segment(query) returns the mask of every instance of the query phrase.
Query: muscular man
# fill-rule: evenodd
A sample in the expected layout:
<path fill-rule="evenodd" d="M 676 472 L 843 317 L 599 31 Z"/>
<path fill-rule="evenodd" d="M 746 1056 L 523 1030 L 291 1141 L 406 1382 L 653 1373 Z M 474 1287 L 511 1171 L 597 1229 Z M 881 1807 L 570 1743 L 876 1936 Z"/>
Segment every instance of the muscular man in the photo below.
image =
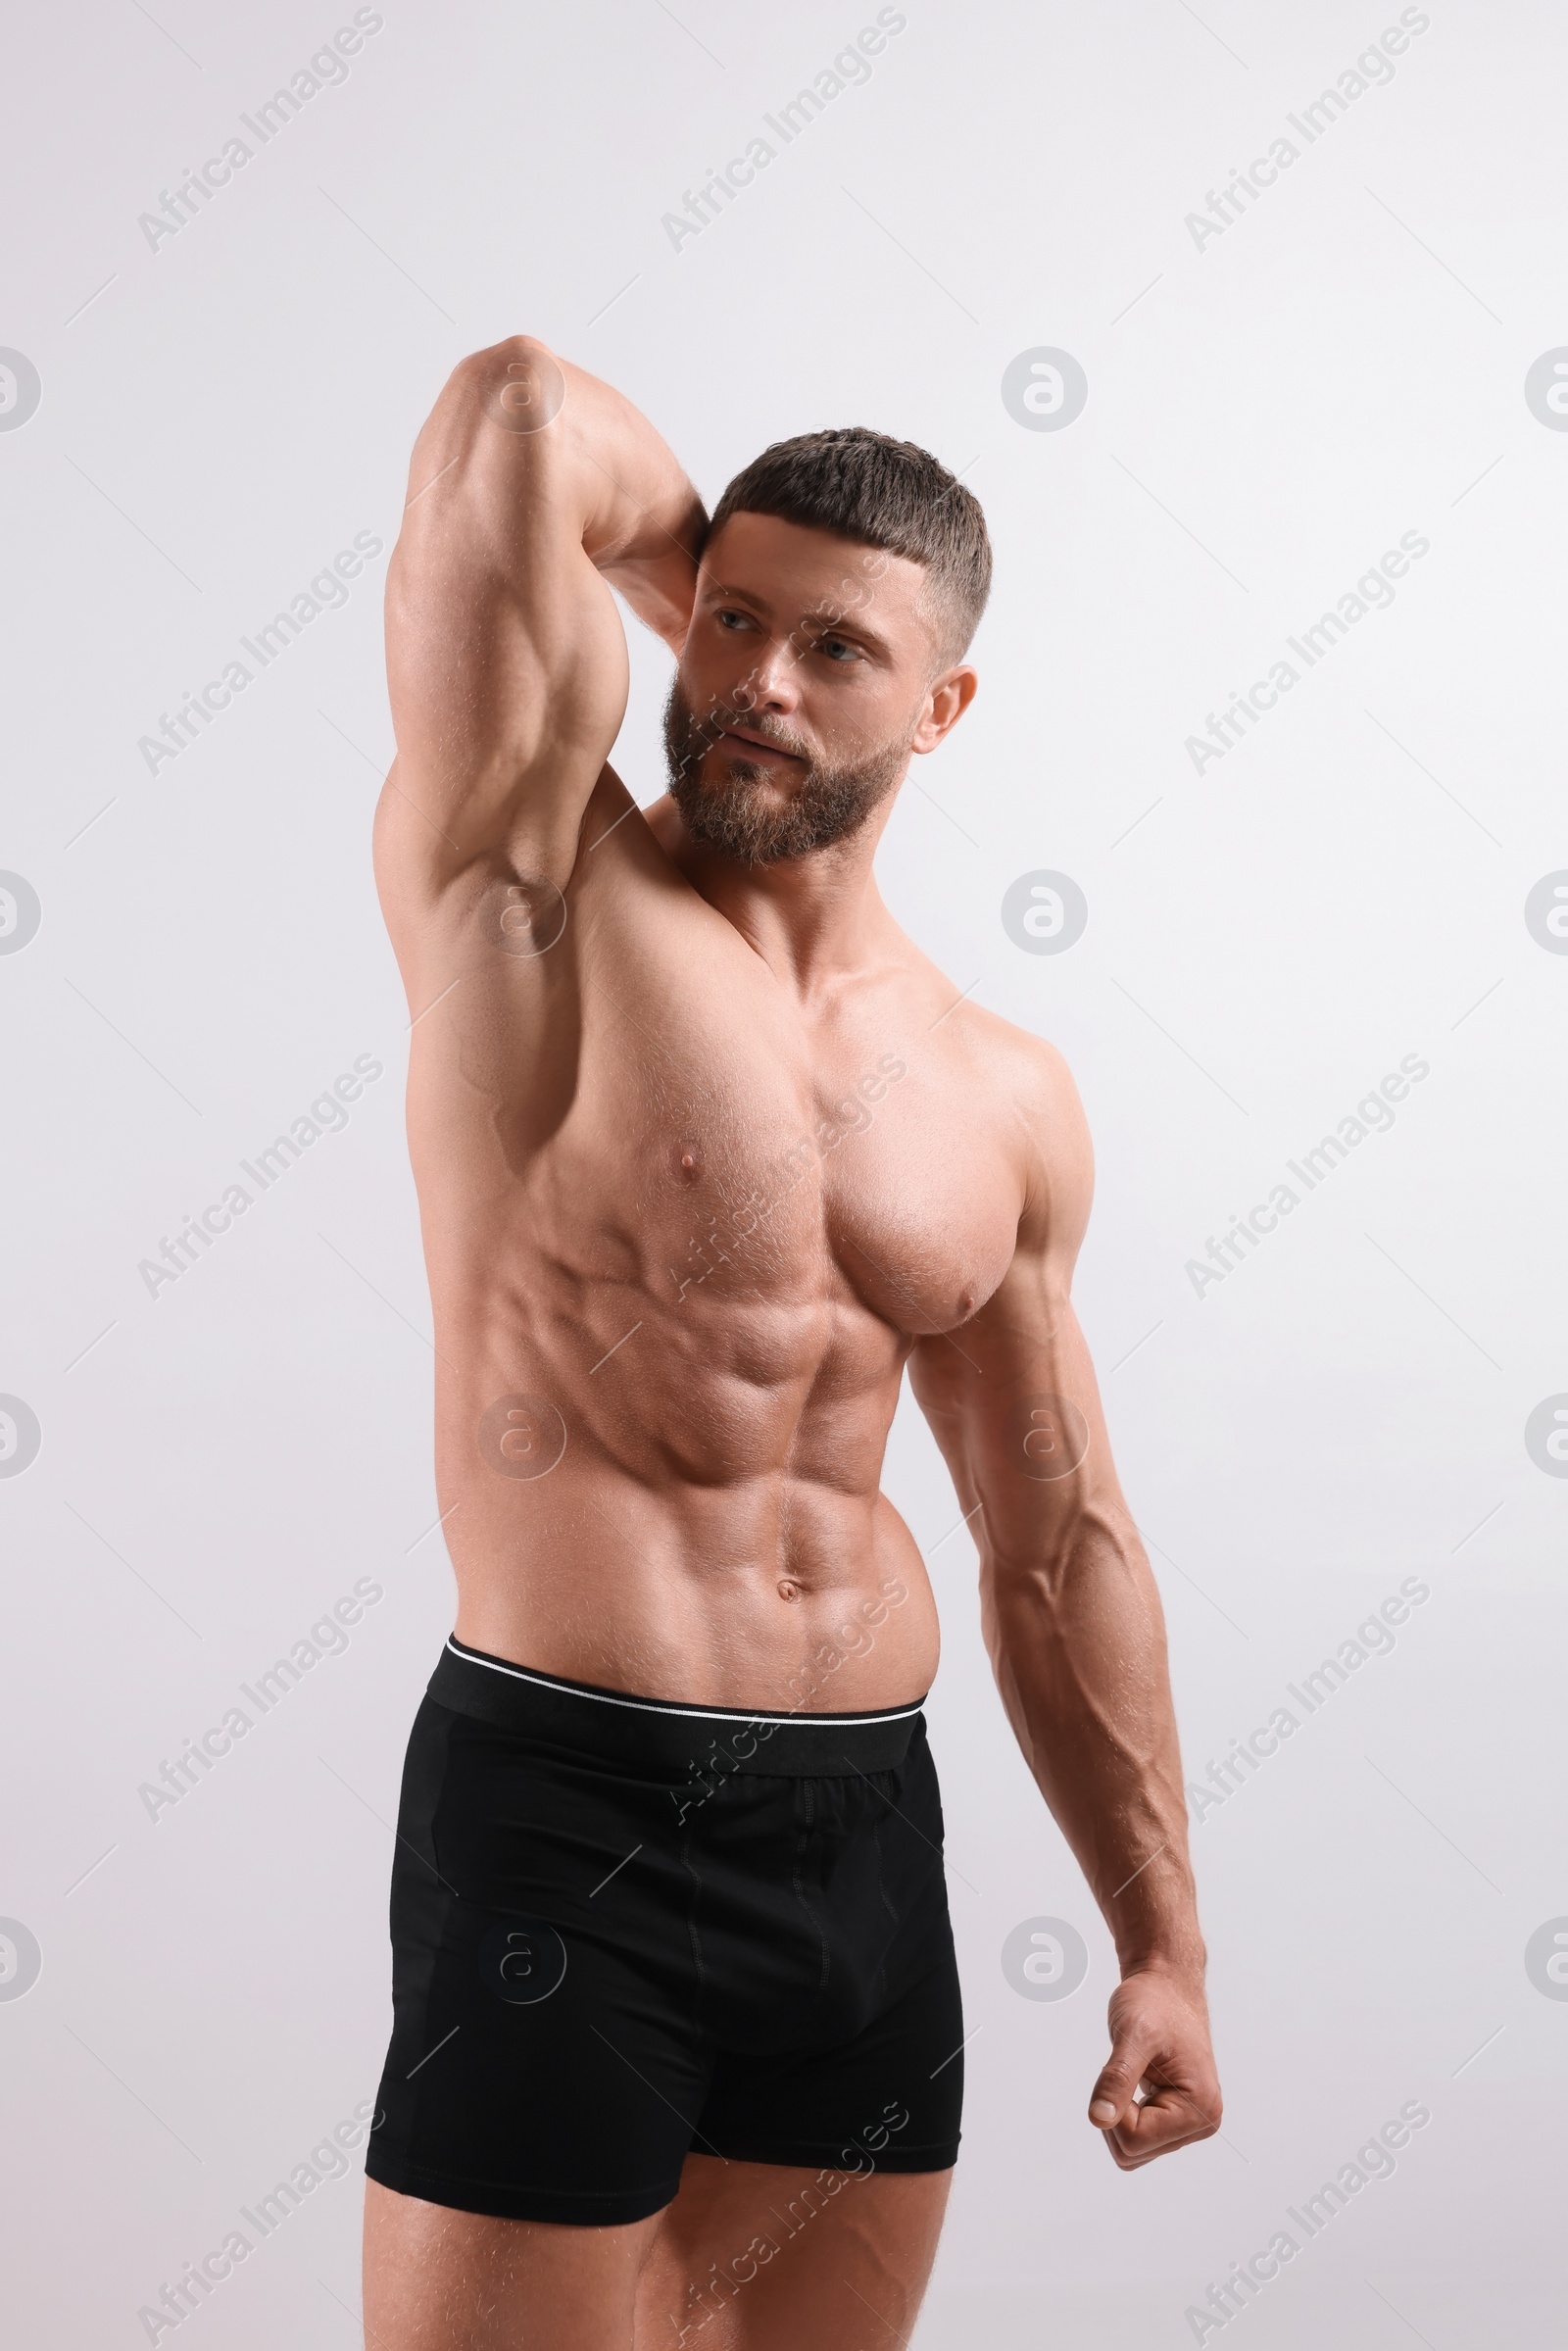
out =
<path fill-rule="evenodd" d="M 942 1814 L 920 1708 L 938 1662 L 937 1615 L 917 1546 L 878 1481 L 906 1365 L 979 1545 L 982 1622 L 1007 1718 L 1113 1932 L 1122 1974 L 1088 2115 L 1124 2170 L 1215 2130 L 1218 2114 L 1159 1601 L 1116 1480 L 1069 1281 L 1090 1206 L 1090 1146 L 1071 1081 L 1054 1050 L 960 998 L 881 905 L 871 858 L 910 758 L 936 750 L 976 691 L 964 655 L 989 590 L 990 550 L 977 502 L 926 452 L 864 430 L 814 433 L 771 448 L 726 490 L 711 519 L 659 434 L 613 390 L 521 337 L 463 363 L 418 438 L 387 603 L 397 757 L 377 812 L 376 872 L 413 1016 L 409 1123 L 435 1317 L 437 1488 L 459 1593 L 456 1626 L 416 1722 L 405 1775 L 393 1888 L 395 2026 L 368 2159 L 366 2319 L 377 2351 L 800 2351 L 905 2343 L 928 2278 L 957 2147 L 964 2037 L 942 1871 Z M 641 812 L 607 762 L 628 699 L 628 657 L 612 587 L 678 657 L 665 721 L 670 794 Z"/>

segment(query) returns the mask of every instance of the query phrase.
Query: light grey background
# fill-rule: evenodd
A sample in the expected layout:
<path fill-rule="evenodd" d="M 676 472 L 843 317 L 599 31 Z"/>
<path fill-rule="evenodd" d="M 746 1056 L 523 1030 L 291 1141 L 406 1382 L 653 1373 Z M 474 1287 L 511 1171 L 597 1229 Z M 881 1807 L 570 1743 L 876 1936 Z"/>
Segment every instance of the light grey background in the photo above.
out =
<path fill-rule="evenodd" d="M 39 369 L 38 413 L 0 440 L 7 699 L 0 861 L 39 893 L 39 934 L 0 963 L 7 1139 L 0 1384 L 39 1416 L 40 1455 L 1 1487 L 8 1838 L 0 1909 L 38 1937 L 41 1977 L 0 2012 L 13 2335 L 101 2351 L 149 2338 L 138 2314 L 374 2090 L 389 2020 L 384 1907 L 400 1753 L 452 1605 L 429 1469 L 427 1306 L 400 1108 L 406 1015 L 371 892 L 367 828 L 389 744 L 378 629 L 385 554 L 179 757 L 150 773 L 137 742 L 361 532 L 394 539 L 411 439 L 457 357 L 513 329 L 533 329 L 643 404 L 710 494 L 771 437 L 864 420 L 934 448 L 985 501 L 999 559 L 974 713 L 904 792 L 879 865 L 892 906 L 961 989 L 1064 1049 L 1090 1108 L 1101 1187 L 1078 1288 L 1123 1475 L 1164 1591 L 1188 1773 L 1195 1782 L 1409 1576 L 1430 1598 L 1195 1836 L 1227 2108 L 1223 2137 L 1123 2179 L 1084 2120 L 1111 1981 L 1109 1940 L 1008 1737 L 977 1636 L 973 1549 L 918 1415 L 901 1407 L 886 1481 L 931 1559 L 948 1639 L 931 1708 L 971 2038 L 965 2146 L 919 2345 L 1172 2347 L 1197 2338 L 1185 2312 L 1410 2100 L 1432 2122 L 1222 2333 L 1265 2351 L 1544 2344 L 1562 2323 L 1553 2265 L 1567 2008 L 1527 1980 L 1526 1939 L 1567 1909 L 1559 1698 L 1565 1482 L 1526 1453 L 1526 1416 L 1568 1386 L 1563 1301 L 1563 1005 L 1568 964 L 1526 930 L 1526 893 L 1568 861 L 1559 716 L 1565 438 L 1526 407 L 1526 369 L 1568 338 L 1562 270 L 1564 21 L 1544 0 L 1435 0 L 1396 68 L 1308 147 L 1286 124 L 1399 17 L 1380 0 L 979 6 L 909 0 L 906 27 L 718 220 L 675 249 L 662 220 L 875 18 L 846 1 L 383 8 L 360 54 L 181 230 L 151 247 L 137 220 L 352 18 L 348 7 L 99 0 L 15 26 L 4 173 L 9 267 L 0 339 Z M 356 2341 L 358 2183 L 327 2179 L 177 2330 L 180 2343 L 330 2351 Z M 363 1053 L 386 1073 L 180 1280 L 150 1297 L 137 1266 Z M 350 1639 L 156 1822 L 137 1790 L 363 1577 L 382 1588 Z M 1238 747 L 1198 774 L 1184 744 L 1408 531 L 1431 550 Z M 1199 1296 L 1186 1267 L 1406 1054 L 1431 1074 L 1236 1271 Z M 1061 2003 L 1017 1997 L 1000 1964 L 1011 1930 L 1043 1914 L 1078 1927 L 1090 1974 Z M 1072 876 L 1090 915 L 1069 953 L 1023 954 L 1001 923 L 1008 885 L 1037 868 Z M 1065 430 L 1020 429 L 1000 392 L 1008 363 L 1042 345 L 1078 359 L 1089 401 Z M 656 795 L 663 654 L 644 637 L 618 762 L 640 798 Z M 1304 151 L 1243 218 L 1200 245 L 1185 219 L 1282 133 Z"/>

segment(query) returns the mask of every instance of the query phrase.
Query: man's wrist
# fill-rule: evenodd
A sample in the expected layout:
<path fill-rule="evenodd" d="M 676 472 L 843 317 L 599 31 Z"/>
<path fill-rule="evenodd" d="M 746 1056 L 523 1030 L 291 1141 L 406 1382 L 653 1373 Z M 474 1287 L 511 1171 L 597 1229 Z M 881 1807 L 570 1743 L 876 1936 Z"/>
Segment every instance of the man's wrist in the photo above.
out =
<path fill-rule="evenodd" d="M 1206 1950 L 1200 1937 L 1195 1936 L 1177 1941 L 1153 1945 L 1144 1944 L 1118 1952 L 1121 1979 L 1125 1982 L 1134 1977 L 1159 1977 L 1202 1996 L 1206 1965 Z"/>

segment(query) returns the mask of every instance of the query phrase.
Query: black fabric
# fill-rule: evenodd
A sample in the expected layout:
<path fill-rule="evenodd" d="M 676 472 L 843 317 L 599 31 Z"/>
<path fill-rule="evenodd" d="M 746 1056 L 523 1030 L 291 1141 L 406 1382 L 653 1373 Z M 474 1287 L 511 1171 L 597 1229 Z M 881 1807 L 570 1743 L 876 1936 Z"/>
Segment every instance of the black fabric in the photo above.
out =
<path fill-rule="evenodd" d="M 477 1654 L 449 1647 L 414 1726 L 405 1770 L 392 1886 L 395 2025 L 368 2149 L 368 2174 L 393 2190 L 494 2217 L 607 2225 L 643 2218 L 671 2200 L 686 2152 L 857 2173 L 947 2170 L 956 2158 L 962 2091 L 961 2008 L 942 1864 L 943 1811 L 922 1714 L 898 1725 L 902 1762 L 868 1769 L 858 1758 L 889 1737 L 889 1718 L 812 1717 L 840 1760 L 834 1771 L 727 1767 L 658 1717 L 593 1704 L 562 1683 L 534 1697 L 527 1683 L 507 1684 L 508 1723 L 490 1720 L 497 1681 Z M 624 1750 L 626 1723 L 643 1724 L 640 1758 Z M 451 1704 L 457 1675 L 473 1704 Z"/>
<path fill-rule="evenodd" d="M 451 1708 L 542 1739 L 575 1746 L 587 1739 L 596 1757 L 693 1779 L 737 1771 L 774 1776 L 894 1769 L 904 1760 L 922 1701 L 863 1714 L 759 1711 L 711 1708 L 613 1691 L 514 1666 L 449 1639 L 429 1686 L 429 1694 Z"/>

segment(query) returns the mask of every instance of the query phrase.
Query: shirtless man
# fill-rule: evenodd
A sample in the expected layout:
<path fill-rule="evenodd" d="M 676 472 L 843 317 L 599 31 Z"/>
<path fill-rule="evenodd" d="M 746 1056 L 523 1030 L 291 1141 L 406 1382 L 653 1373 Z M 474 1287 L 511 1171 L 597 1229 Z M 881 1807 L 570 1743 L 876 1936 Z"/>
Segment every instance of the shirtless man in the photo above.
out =
<path fill-rule="evenodd" d="M 906 1365 L 978 1544 L 984 1631 L 1008 1721 L 1113 1933 L 1122 1974 L 1088 2116 L 1124 2171 L 1214 2131 L 1219 2117 L 1159 1600 L 1116 1480 L 1069 1282 L 1091 1200 L 1090 1146 L 1071 1081 L 1054 1050 L 964 1000 L 889 918 L 871 858 L 909 759 L 937 748 L 976 691 L 964 655 L 989 588 L 990 552 L 979 505 L 925 452 L 863 430 L 809 435 L 766 452 L 707 514 L 669 448 L 624 398 L 526 337 L 465 361 L 419 435 L 387 595 L 396 756 L 376 817 L 377 881 L 414 1018 L 408 1119 L 434 1309 L 437 1478 L 459 1611 L 408 1750 L 393 1885 L 395 2027 L 367 2163 L 366 2325 L 374 2351 L 839 2351 L 907 2342 L 930 2270 L 957 2149 L 963 2033 L 942 1870 L 940 1803 L 920 1707 L 938 1663 L 938 1619 L 917 1545 L 877 1481 Z M 671 793 L 641 813 L 607 761 L 628 700 L 628 659 L 612 587 L 678 657 L 665 726 Z"/>

